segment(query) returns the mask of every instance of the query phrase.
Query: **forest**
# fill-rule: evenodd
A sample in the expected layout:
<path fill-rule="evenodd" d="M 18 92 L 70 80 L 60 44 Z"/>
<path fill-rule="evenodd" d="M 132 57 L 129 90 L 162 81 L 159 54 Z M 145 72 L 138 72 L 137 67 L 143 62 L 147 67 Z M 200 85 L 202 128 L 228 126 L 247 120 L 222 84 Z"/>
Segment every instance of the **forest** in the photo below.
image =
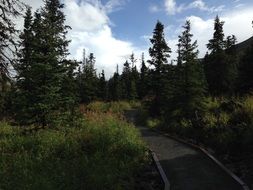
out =
<path fill-rule="evenodd" d="M 104 70 L 99 74 L 96 69 L 96 55 L 92 53 L 86 55 L 84 50 L 83 62 L 68 59 L 69 52 L 68 47 L 71 39 L 67 39 L 67 34 L 71 27 L 65 24 L 64 6 L 60 0 L 44 0 L 44 6 L 35 12 L 19 0 L 0 0 L 0 148 L 0 189 L 137 189 L 136 175 L 150 162 L 147 153 L 147 148 L 138 131 L 124 117 L 124 110 L 138 109 L 138 124 L 185 139 L 195 144 L 210 148 L 220 160 L 229 166 L 231 170 L 251 185 L 253 180 L 253 74 L 253 37 L 242 44 L 237 44 L 236 35 L 225 36 L 223 27 L 226 23 L 216 16 L 213 27 L 213 36 L 206 45 L 208 50 L 204 58 L 199 58 L 198 43 L 193 40 L 190 21 L 186 21 L 178 38 L 177 61 L 170 61 L 172 50 L 166 40 L 163 23 L 157 21 L 150 40 L 149 57 L 147 61 L 143 52 L 141 59 L 141 67 L 137 68 L 137 56 L 133 53 L 123 63 L 123 72 L 117 66 L 112 77 L 107 79 Z M 23 17 L 24 22 L 23 31 L 17 30 L 12 18 Z M 105 174 L 101 177 L 101 167 Z"/>

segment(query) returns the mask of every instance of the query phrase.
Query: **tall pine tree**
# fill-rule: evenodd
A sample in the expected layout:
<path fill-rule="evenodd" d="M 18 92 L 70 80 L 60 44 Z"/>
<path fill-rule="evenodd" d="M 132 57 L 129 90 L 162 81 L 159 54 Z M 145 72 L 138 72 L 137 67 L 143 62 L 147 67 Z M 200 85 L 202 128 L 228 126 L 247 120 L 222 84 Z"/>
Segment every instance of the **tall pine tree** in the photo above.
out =
<path fill-rule="evenodd" d="M 214 23 L 214 30 L 213 39 L 209 40 L 207 47 L 211 53 L 205 57 L 204 67 L 210 93 L 214 96 L 227 95 L 232 94 L 234 90 L 235 85 L 235 81 L 237 77 L 237 58 L 234 56 L 236 53 L 229 54 L 228 51 L 225 51 L 227 47 L 229 50 L 236 42 L 235 36 L 229 37 L 225 41 L 225 37 L 223 29 L 224 22 L 220 21 L 219 17 L 217 16 Z"/>
<path fill-rule="evenodd" d="M 65 87 L 63 86 L 66 74 L 70 74 L 69 71 L 74 69 L 68 70 L 70 63 L 66 64 L 66 56 L 68 55 L 68 51 L 67 47 L 69 42 L 66 38 L 67 30 L 71 27 L 65 26 L 65 16 L 62 10 L 65 6 L 58 0 L 45 0 L 45 5 L 40 11 L 35 13 L 35 17 L 31 29 L 33 34 L 32 45 L 31 60 L 31 65 L 28 70 L 30 83 L 31 88 L 27 95 L 29 98 L 28 105 L 29 109 L 30 117 L 29 122 L 41 124 L 43 126 L 51 124 L 63 108 L 63 104 L 65 109 L 62 111 L 67 111 L 67 104 L 72 102 L 67 98 L 62 98 L 63 94 L 67 95 L 67 93 L 63 93 Z M 25 67 L 25 62 L 21 62 L 21 67 Z M 28 51 L 27 47 L 23 45 L 23 50 Z M 21 59 L 26 60 L 24 53 Z M 74 64 L 71 63 L 71 69 Z M 22 80 L 22 77 L 17 76 Z"/>
<path fill-rule="evenodd" d="M 165 39 L 164 32 L 164 25 L 159 21 L 158 21 L 155 27 L 153 34 L 153 36 L 150 40 L 152 46 L 149 50 L 149 55 L 150 53 L 151 60 L 147 61 L 151 64 L 150 65 L 154 67 L 151 72 L 152 78 L 152 90 L 154 95 L 154 99 L 152 103 L 151 112 L 156 115 L 160 115 L 161 113 L 161 107 L 163 103 L 162 97 L 164 86 L 166 82 L 164 80 L 164 65 L 169 61 L 167 60 L 170 56 L 171 50 L 167 43 Z"/>
<path fill-rule="evenodd" d="M 190 22 L 191 21 L 187 21 L 183 27 L 184 31 L 179 37 L 179 46 L 181 47 L 179 51 L 179 55 L 181 56 L 182 65 L 178 65 L 183 68 L 180 69 L 181 72 L 180 75 L 181 75 L 180 80 L 177 82 L 180 87 L 180 91 L 177 92 L 176 97 L 178 101 L 176 102 L 180 111 L 181 116 L 191 119 L 195 117 L 198 113 L 204 110 L 205 86 L 205 81 L 203 69 L 201 64 L 199 63 L 197 55 L 198 55 L 197 45 L 197 41 L 192 42 L 192 38 L 193 36 L 190 32 L 191 27 Z"/>

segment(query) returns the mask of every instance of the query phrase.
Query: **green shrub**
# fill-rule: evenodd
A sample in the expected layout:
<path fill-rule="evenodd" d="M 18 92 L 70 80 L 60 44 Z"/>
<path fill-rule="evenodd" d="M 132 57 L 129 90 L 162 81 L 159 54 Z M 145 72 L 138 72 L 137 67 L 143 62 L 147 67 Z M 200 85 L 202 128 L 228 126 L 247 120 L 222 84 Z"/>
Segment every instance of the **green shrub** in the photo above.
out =
<path fill-rule="evenodd" d="M 24 129 L 10 126 L 5 123 L 0 123 L 0 150 L 1 154 L 0 161 L 0 189 L 10 190 L 15 189 L 20 190 L 47 189 L 99 189 L 133 189 L 134 174 L 142 167 L 146 160 L 146 149 L 137 130 L 132 126 L 111 113 L 106 113 L 86 112 L 85 119 L 79 119 L 74 126 L 63 126 L 52 129 L 42 129 L 30 134 L 23 134 Z"/>

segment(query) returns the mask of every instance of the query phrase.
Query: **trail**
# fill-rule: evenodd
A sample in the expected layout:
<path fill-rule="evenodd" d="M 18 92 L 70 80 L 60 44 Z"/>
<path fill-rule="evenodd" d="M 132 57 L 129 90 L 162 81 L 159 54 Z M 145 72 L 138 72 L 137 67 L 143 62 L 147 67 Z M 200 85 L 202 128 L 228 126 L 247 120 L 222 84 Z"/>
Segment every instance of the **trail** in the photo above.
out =
<path fill-rule="evenodd" d="M 226 173 L 210 159 L 205 155 L 201 152 L 186 145 L 177 141 L 164 136 L 153 131 L 145 127 L 136 126 L 140 131 L 144 140 L 148 145 L 150 149 L 156 153 L 158 158 L 165 173 L 170 182 L 171 186 L 171 190 L 239 190 L 243 189 L 235 180 Z M 133 122 L 138 114 L 135 110 L 126 111 L 126 115 L 129 120 Z"/>

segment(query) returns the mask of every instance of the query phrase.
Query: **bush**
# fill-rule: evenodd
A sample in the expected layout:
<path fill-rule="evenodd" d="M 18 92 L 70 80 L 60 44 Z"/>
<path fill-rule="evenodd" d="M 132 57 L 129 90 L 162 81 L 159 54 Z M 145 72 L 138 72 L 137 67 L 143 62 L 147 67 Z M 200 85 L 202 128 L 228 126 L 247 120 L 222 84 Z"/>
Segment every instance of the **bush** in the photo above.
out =
<path fill-rule="evenodd" d="M 147 159 L 145 146 L 141 140 L 138 131 L 133 127 L 110 112 L 107 113 L 87 112 L 84 119 L 79 118 L 76 122 L 74 126 L 63 126 L 52 129 L 42 129 L 29 134 L 23 134 L 24 129 L 17 127 L 12 127 L 5 123 L 0 123 L 0 149 L 1 153 L 0 162 L 0 189 L 10 190 L 15 189 L 25 190 L 40 189 L 112 189 L 133 189 L 134 174 L 141 168 Z M 94 107 L 103 107 L 106 105 L 98 104 Z"/>

